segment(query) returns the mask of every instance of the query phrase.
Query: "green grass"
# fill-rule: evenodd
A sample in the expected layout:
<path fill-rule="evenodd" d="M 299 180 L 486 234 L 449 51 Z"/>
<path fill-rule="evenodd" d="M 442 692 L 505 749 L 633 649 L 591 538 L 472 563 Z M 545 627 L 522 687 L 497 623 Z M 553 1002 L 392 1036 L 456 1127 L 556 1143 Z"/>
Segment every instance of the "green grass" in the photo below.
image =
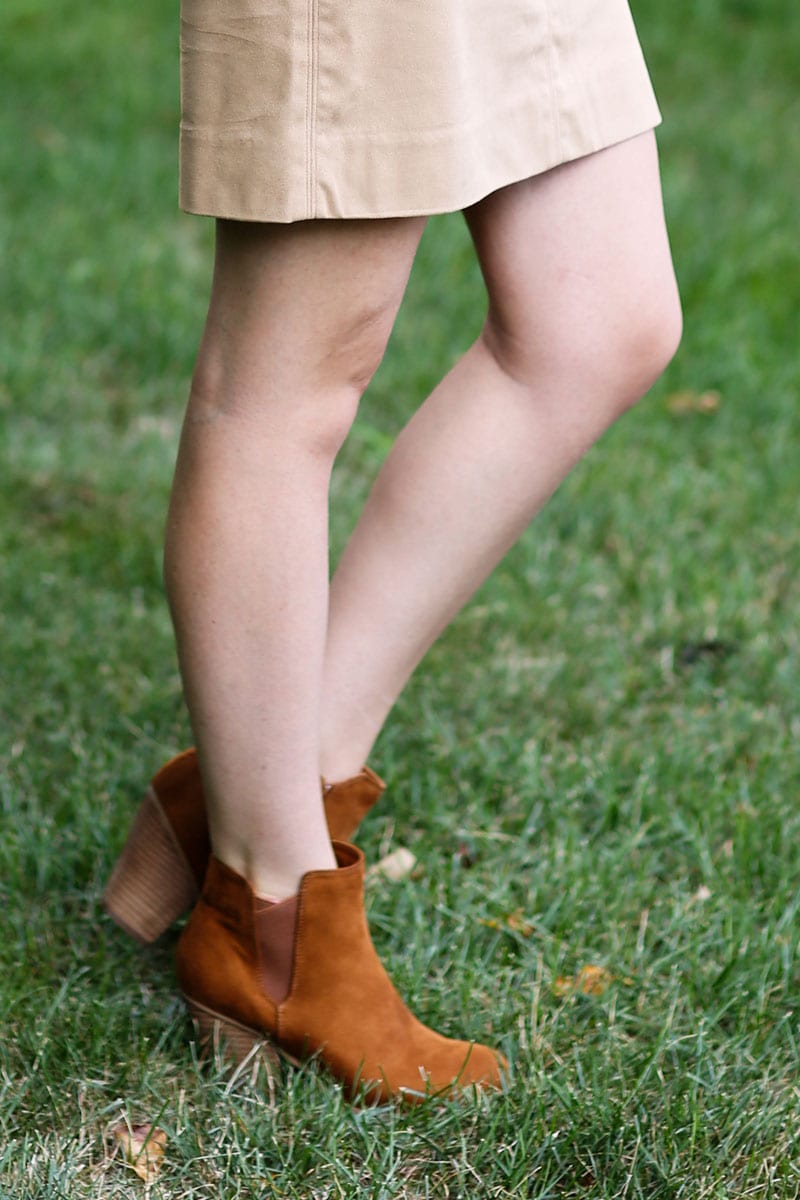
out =
<path fill-rule="evenodd" d="M 374 757 L 391 790 L 362 831 L 368 857 L 399 841 L 420 857 L 419 877 L 369 889 L 370 921 L 382 956 L 420 1016 L 443 1030 L 500 1041 L 515 1063 L 508 1094 L 483 1102 L 355 1112 L 311 1069 L 294 1074 L 273 1104 L 195 1063 L 172 975 L 173 934 L 149 951 L 134 946 L 102 916 L 98 897 L 146 778 L 188 735 L 160 578 L 160 540 L 175 444 L 209 279 L 211 224 L 176 213 L 177 71 L 174 9 L 153 2 L 68 11 L 33 0 L 5 0 L 0 13 L 0 507 L 0 1196 L 14 1198 L 141 1196 L 143 1185 L 106 1153 L 106 1130 L 117 1119 L 158 1122 L 170 1139 L 156 1196 L 380 1200 L 454 1197 L 787 1199 L 800 1195 L 798 1120 L 800 806 L 798 802 L 800 536 L 797 523 L 800 259 L 797 219 L 799 10 L 792 0 L 638 0 L 634 8 L 666 119 L 660 135 L 667 207 L 686 314 L 685 345 L 663 381 L 590 455 L 429 657 L 401 700 Z M 388 356 L 342 457 L 334 487 L 333 541 L 337 554 L 392 435 L 479 327 L 484 299 L 459 218 L 431 222 Z M 613 980 L 601 996 L 562 995 L 555 982 L 588 964 L 603 965 Z M 716 411 L 676 411 L 675 393 L 719 392 Z"/>

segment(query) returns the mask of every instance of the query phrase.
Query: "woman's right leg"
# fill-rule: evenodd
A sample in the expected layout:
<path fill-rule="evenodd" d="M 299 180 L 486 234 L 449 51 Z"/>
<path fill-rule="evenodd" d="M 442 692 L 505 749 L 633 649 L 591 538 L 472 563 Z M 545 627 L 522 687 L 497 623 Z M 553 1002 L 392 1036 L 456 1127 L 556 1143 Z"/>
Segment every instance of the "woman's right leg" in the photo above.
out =
<path fill-rule="evenodd" d="M 212 298 L 183 431 L 168 522 L 165 571 L 186 695 L 205 784 L 212 844 L 216 856 L 247 879 L 257 893 L 279 899 L 294 894 L 305 871 L 335 866 L 319 796 L 319 733 L 328 590 L 328 490 L 331 465 L 353 419 L 360 395 L 380 360 L 403 293 L 424 219 L 352 222 L 306 222 L 282 227 L 219 222 Z"/>
<path fill-rule="evenodd" d="M 423 654 L 522 532 L 586 449 L 651 386 L 674 353 L 680 334 L 680 308 L 665 226 L 654 135 L 647 133 L 488 195 L 466 213 L 489 295 L 489 311 L 482 335 L 411 418 L 383 465 L 332 581 L 322 734 L 322 770 L 328 779 L 347 777 L 368 755 L 389 711 Z"/>

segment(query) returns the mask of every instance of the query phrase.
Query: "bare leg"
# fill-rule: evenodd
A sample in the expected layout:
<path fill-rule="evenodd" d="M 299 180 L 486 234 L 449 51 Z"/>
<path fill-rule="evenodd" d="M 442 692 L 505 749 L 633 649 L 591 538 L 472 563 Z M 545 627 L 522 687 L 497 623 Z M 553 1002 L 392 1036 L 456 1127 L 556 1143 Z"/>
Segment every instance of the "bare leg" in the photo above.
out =
<path fill-rule="evenodd" d="M 360 767 L 406 680 L 433 641 L 514 542 L 582 454 L 618 416 L 649 388 L 675 351 L 680 334 L 680 311 L 664 223 L 654 136 L 648 134 L 491 195 L 466 213 L 489 292 L 489 314 L 481 337 L 409 422 L 386 460 L 333 580 L 325 673 L 321 769 L 328 779 L 344 778 Z"/>
<path fill-rule="evenodd" d="M 165 570 L 186 694 L 204 776 L 214 854 L 249 881 L 256 892 L 279 899 L 294 893 L 305 871 L 335 866 L 322 810 L 319 783 L 319 725 L 328 599 L 327 496 L 332 461 L 353 419 L 360 396 L 382 356 L 424 223 L 420 221 L 312 222 L 280 227 L 220 222 L 211 302 L 184 426 L 168 523 Z"/>

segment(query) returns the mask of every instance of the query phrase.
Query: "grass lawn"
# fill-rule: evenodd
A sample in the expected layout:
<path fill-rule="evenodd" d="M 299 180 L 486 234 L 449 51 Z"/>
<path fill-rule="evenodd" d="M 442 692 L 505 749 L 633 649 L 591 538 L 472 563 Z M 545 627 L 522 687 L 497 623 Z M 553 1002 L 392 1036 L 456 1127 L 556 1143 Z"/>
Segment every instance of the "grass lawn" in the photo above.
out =
<path fill-rule="evenodd" d="M 196 1062 L 172 973 L 173 932 L 149 951 L 135 946 L 101 914 L 100 892 L 148 775 L 189 738 L 160 576 L 162 526 L 176 441 L 209 281 L 211 223 L 176 212 L 176 8 L 146 0 L 64 10 L 37 0 L 3 0 L 0 18 L 0 967 L 0 1198 L 141 1197 L 145 1185 L 106 1148 L 111 1124 L 153 1122 L 167 1133 L 165 1163 L 151 1197 L 381 1200 L 436 1198 L 791 1198 L 799 1195 L 800 676 L 798 495 L 800 246 L 798 211 L 800 11 L 795 0 L 635 0 L 634 9 L 666 119 L 660 137 L 668 213 L 687 320 L 683 349 L 656 390 L 596 447 L 424 663 L 396 709 L 372 760 L 391 790 L 361 831 L 368 859 L 402 843 L 420 859 L 415 877 L 370 886 L 368 901 L 375 941 L 400 988 L 422 1018 L 443 1031 L 500 1042 L 515 1064 L 509 1092 L 488 1101 L 354 1112 L 313 1069 L 294 1073 L 274 1101 Z M 334 480 L 333 553 L 338 553 L 393 434 L 480 327 L 483 295 L 459 217 L 431 221 L 386 361 L 368 394 Z"/>

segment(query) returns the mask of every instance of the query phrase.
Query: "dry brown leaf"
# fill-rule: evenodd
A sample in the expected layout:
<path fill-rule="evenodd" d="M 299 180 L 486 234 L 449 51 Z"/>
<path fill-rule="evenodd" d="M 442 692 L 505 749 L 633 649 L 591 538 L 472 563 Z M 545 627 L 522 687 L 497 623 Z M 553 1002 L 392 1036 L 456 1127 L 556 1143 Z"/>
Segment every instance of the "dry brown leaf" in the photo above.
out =
<path fill-rule="evenodd" d="M 564 996 L 577 993 L 587 995 L 601 996 L 613 981 L 613 976 L 606 968 L 596 965 L 583 965 L 574 977 L 557 977 L 552 986 L 553 992 L 558 996 Z"/>
<path fill-rule="evenodd" d="M 697 410 L 701 412 L 712 413 L 719 410 L 721 403 L 721 395 L 718 391 L 710 390 L 702 393 L 697 397 Z"/>
<path fill-rule="evenodd" d="M 697 392 L 688 389 L 675 392 L 666 398 L 666 406 L 671 413 L 678 415 L 696 412 L 711 413 L 717 412 L 721 404 L 721 396 L 719 392 L 714 390 L 709 390 Z"/>
<path fill-rule="evenodd" d="M 490 929 L 499 930 L 509 929 L 525 937 L 531 936 L 534 931 L 534 926 L 525 920 L 521 909 L 517 909 L 501 919 L 491 918 L 479 919 L 479 923 Z"/>
<path fill-rule="evenodd" d="M 376 876 L 381 876 L 392 881 L 398 881 L 410 875 L 417 863 L 415 856 L 407 848 L 399 847 L 368 868 L 367 877 L 372 878 Z"/>
<path fill-rule="evenodd" d="M 110 1134 L 123 1156 L 125 1161 L 148 1186 L 154 1182 L 161 1168 L 167 1141 L 166 1132 L 149 1124 L 142 1124 L 130 1126 L 125 1122 L 120 1122 L 111 1127 Z"/>
<path fill-rule="evenodd" d="M 506 923 L 507 927 L 525 937 L 530 937 L 534 930 L 534 927 L 524 919 L 522 910 L 518 909 L 506 916 Z"/>

